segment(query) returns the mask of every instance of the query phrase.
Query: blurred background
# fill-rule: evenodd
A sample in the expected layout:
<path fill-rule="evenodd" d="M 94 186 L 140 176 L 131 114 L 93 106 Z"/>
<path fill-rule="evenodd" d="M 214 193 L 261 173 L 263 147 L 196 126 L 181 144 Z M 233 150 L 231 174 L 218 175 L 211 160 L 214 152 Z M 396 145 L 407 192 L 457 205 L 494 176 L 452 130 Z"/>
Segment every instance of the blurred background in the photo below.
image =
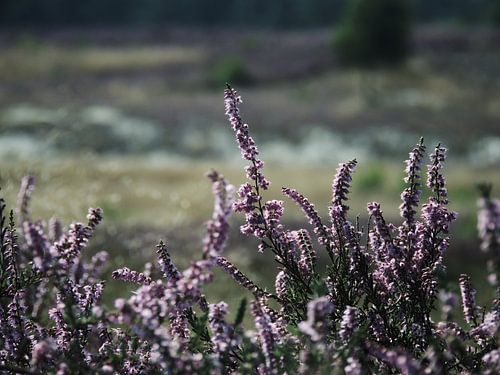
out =
<path fill-rule="evenodd" d="M 493 196 L 500 194 L 500 0 L 276 0 L 272 1 L 144 0 L 1 0 L 0 5 L 0 184 L 3 194 L 13 206 L 21 176 L 31 172 L 38 179 L 32 207 L 33 217 L 46 220 L 55 215 L 66 222 L 85 219 L 87 206 L 102 206 L 106 220 L 92 245 L 92 250 L 107 250 L 113 255 L 110 268 L 127 265 L 138 270 L 154 256 L 154 244 L 161 238 L 167 242 L 176 261 L 183 266 L 200 253 L 204 221 L 210 217 L 212 201 L 210 185 L 203 173 L 214 167 L 236 185 L 244 181 L 241 159 L 224 114 L 223 93 L 225 81 L 233 84 L 243 97 L 242 115 L 249 124 L 266 163 L 265 172 L 273 184 L 265 199 L 280 199 L 280 186 L 295 187 L 312 200 L 325 217 L 330 196 L 330 185 L 338 162 L 358 158 L 350 205 L 353 219 L 358 214 L 366 222 L 366 201 L 379 200 L 388 218 L 398 222 L 399 194 L 403 187 L 403 159 L 422 135 L 430 151 L 439 140 L 450 149 L 446 170 L 452 208 L 460 213 L 447 259 L 449 271 L 442 281 L 456 283 L 459 272 L 469 271 L 478 287 L 485 284 L 484 256 L 479 252 L 476 231 L 477 182 L 493 182 Z M 256 254 L 256 242 L 237 233 L 243 217 L 234 215 L 228 257 L 260 283 L 271 286 L 274 273 L 270 254 Z M 232 302 L 236 289 L 226 287 L 227 277 L 219 274 L 213 287 L 219 296 Z M 287 204 L 286 218 L 292 228 L 305 221 L 297 208 Z M 116 284 L 111 283 L 108 293 L 118 293 Z"/>

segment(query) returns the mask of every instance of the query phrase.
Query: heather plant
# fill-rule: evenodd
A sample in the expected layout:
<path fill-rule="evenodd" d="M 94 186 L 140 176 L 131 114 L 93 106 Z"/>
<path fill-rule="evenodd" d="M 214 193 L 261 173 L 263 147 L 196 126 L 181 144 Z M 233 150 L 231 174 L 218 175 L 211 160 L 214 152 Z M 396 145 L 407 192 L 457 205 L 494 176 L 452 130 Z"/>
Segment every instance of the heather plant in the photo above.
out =
<path fill-rule="evenodd" d="M 437 274 L 443 270 L 443 256 L 449 245 L 449 229 L 457 214 L 448 208 L 448 197 L 443 170 L 447 150 L 439 144 L 431 151 L 425 183 L 431 194 L 421 205 L 420 198 L 424 183 L 421 176 L 426 150 L 423 139 L 414 147 L 405 163 L 406 187 L 401 195 L 401 224 L 388 223 L 378 202 L 367 203 L 368 221 L 365 226 L 349 217 L 348 195 L 357 160 L 340 164 L 332 183 L 332 197 L 326 221 L 320 217 L 313 204 L 297 190 L 283 186 L 282 193 L 302 210 L 308 223 L 303 228 L 289 229 L 283 224 L 284 201 L 263 198 L 270 185 L 257 146 L 239 112 L 240 98 L 235 90 L 228 86 L 224 95 L 226 112 L 244 161 L 247 181 L 236 190 L 218 171 L 209 172 L 214 198 L 213 216 L 206 224 L 206 232 L 200 257 L 183 270 L 176 266 L 165 243 L 157 245 L 157 265 L 140 271 L 123 266 L 112 273 L 113 278 L 137 285 L 130 298 L 117 298 L 110 308 L 100 302 L 105 282 L 100 280 L 108 255 L 102 251 L 86 262 L 82 256 L 103 215 L 102 209 L 89 209 L 86 223 L 74 223 L 65 228 L 54 218 L 48 224 L 31 219 L 28 203 L 34 190 L 34 179 L 28 176 L 22 180 L 17 207 L 19 224 L 16 228 L 14 211 L 7 212 L 4 201 L 0 201 L 0 373 L 57 374 L 296 374 L 389 374 L 498 373 L 500 369 L 500 300 L 498 295 L 489 306 L 478 307 L 471 278 L 464 274 L 458 279 L 464 323 L 457 313 L 458 296 L 451 291 L 439 290 Z M 243 214 L 242 234 L 257 238 L 257 252 L 273 258 L 277 266 L 274 290 L 267 290 L 250 279 L 223 255 L 229 231 L 229 218 L 233 211 Z M 491 188 L 482 188 L 478 226 L 482 249 L 491 255 L 489 280 L 498 287 L 499 202 L 491 197 Z M 239 306 L 230 306 L 205 295 L 203 287 L 214 279 L 214 268 L 221 268 L 240 286 L 255 296 L 249 304 L 244 298 Z M 253 329 L 246 329 L 242 323 L 248 313 L 253 320 Z M 229 308 L 236 308 L 235 319 L 228 320 Z M 441 308 L 441 322 L 432 313 Z M 321 251 L 326 262 L 320 262 Z"/>

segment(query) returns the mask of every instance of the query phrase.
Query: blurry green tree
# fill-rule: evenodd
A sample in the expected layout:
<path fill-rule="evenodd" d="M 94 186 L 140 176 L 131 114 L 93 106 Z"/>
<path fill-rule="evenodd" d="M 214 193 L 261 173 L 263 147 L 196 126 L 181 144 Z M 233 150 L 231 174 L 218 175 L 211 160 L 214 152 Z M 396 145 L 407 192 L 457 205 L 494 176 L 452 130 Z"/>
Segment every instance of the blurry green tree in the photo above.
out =
<path fill-rule="evenodd" d="M 334 47 L 341 62 L 347 65 L 369 66 L 401 63 L 408 55 L 410 48 L 410 40 L 412 25 L 411 6 L 408 0 L 351 0 L 346 8 L 343 18 L 334 38 Z"/>

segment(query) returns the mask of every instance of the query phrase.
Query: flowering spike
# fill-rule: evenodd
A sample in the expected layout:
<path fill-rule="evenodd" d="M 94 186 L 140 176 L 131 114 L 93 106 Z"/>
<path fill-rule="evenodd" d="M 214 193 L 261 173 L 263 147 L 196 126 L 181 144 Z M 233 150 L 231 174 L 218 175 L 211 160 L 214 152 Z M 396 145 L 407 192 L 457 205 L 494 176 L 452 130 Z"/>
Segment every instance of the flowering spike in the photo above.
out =
<path fill-rule="evenodd" d="M 139 272 L 131 270 L 126 267 L 124 267 L 113 271 L 112 276 L 115 279 L 135 283 L 141 285 L 148 285 L 152 282 L 151 278 L 146 276 Z"/>
<path fill-rule="evenodd" d="M 262 307 L 262 303 L 258 300 L 252 302 L 251 307 L 251 312 L 254 318 L 262 349 L 265 359 L 265 367 L 266 369 L 265 374 L 277 374 L 277 361 L 274 352 L 274 341 L 270 317 L 265 313 Z"/>
<path fill-rule="evenodd" d="M 427 178 L 427 187 L 431 189 L 434 192 L 437 202 L 443 204 L 447 204 L 448 202 L 446 184 L 445 179 L 442 173 L 443 166 L 446 156 L 447 149 L 438 144 L 433 152 L 430 156 L 431 163 L 427 167 L 428 171 Z"/>
<path fill-rule="evenodd" d="M 337 168 L 335 177 L 332 183 L 332 204 L 330 207 L 330 216 L 333 222 L 337 221 L 337 216 L 340 216 L 341 220 L 346 218 L 346 214 L 349 208 L 344 202 L 346 201 L 352 179 L 352 174 L 356 167 L 357 163 L 356 158 L 346 163 L 340 163 L 338 168 Z"/>
<path fill-rule="evenodd" d="M 264 291 L 254 283 L 235 266 L 228 260 L 221 256 L 217 258 L 217 265 L 219 266 L 227 273 L 240 285 L 253 293 L 257 296 L 261 297 L 270 295 Z"/>
<path fill-rule="evenodd" d="M 314 270 L 316 263 L 316 253 L 312 247 L 311 240 L 309 234 L 305 229 L 302 229 L 294 232 L 296 240 L 299 246 L 300 256 L 299 254 L 298 266 L 300 271 L 302 275 L 306 280 L 310 280 L 314 274 Z"/>
<path fill-rule="evenodd" d="M 170 283 L 174 284 L 180 279 L 181 275 L 177 268 L 173 262 L 167 249 L 165 244 L 161 240 L 157 246 L 157 253 L 159 260 L 159 264 L 162 270 L 164 275 Z"/>
<path fill-rule="evenodd" d="M 20 221 L 23 222 L 29 219 L 29 204 L 31 199 L 31 195 L 32 195 L 35 188 L 35 180 L 34 176 L 29 175 L 22 177 L 20 189 L 18 195 L 17 203 L 16 212 L 19 217 Z"/>
<path fill-rule="evenodd" d="M 409 185 L 404 190 L 401 195 L 402 204 L 400 206 L 400 212 L 401 216 L 404 220 L 403 226 L 409 230 L 411 230 L 414 226 L 416 210 L 415 209 L 418 205 L 421 192 L 420 185 L 421 187 L 420 179 L 420 175 L 419 175 L 424 154 L 426 149 L 423 143 L 423 139 L 422 137 L 419 143 L 409 154 L 409 159 L 405 161 L 405 171 L 406 175 L 404 181 Z"/>
<path fill-rule="evenodd" d="M 204 239 L 204 246 L 203 251 L 205 259 L 214 258 L 222 254 L 226 240 L 227 240 L 229 228 L 228 219 L 231 213 L 232 207 L 234 187 L 226 182 L 225 177 L 217 173 L 214 169 L 208 176 L 212 183 L 212 188 L 215 199 L 212 219 L 208 221 L 206 225 L 207 229 L 207 233 Z"/>
<path fill-rule="evenodd" d="M 475 299 L 476 291 L 470 282 L 469 276 L 465 274 L 461 274 L 459 279 L 459 283 L 462 300 L 463 311 L 466 322 L 470 324 L 473 323 L 475 324 L 477 319 L 476 312 L 477 308 Z"/>

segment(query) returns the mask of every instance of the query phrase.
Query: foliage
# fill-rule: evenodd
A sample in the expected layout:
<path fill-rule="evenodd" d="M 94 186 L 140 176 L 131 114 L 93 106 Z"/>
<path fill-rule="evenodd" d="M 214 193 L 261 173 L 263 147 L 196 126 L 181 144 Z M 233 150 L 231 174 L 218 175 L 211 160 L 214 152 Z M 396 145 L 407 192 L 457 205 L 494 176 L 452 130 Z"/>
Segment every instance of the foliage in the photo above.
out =
<path fill-rule="evenodd" d="M 448 231 L 457 214 L 448 209 L 446 184 L 442 171 L 447 149 L 438 144 L 429 157 L 426 185 L 431 194 L 417 214 L 421 191 L 420 169 L 425 153 L 423 140 L 415 146 L 406 162 L 406 187 L 401 195 L 401 226 L 396 226 L 385 221 L 380 204 L 371 201 L 367 206 L 370 219 L 365 228 L 349 220 L 348 194 L 356 160 L 340 164 L 332 184 L 332 196 L 328 222 L 322 220 L 308 199 L 292 188 L 283 188 L 282 193 L 302 209 L 311 227 L 291 230 L 282 225 L 283 201 L 263 200 L 269 186 L 255 142 L 239 114 L 240 97 L 229 85 L 225 92 L 226 111 L 243 158 L 248 162 L 246 172 L 247 182 L 240 186 L 234 201 L 234 188 L 216 171 L 209 173 L 215 199 L 213 216 L 207 223 L 202 255 L 182 272 L 176 267 L 165 244 L 161 242 L 157 245 L 158 264 L 140 272 L 124 267 L 113 272 L 113 278 L 138 285 L 129 299 L 116 299 L 113 310 L 102 306 L 100 300 L 104 286 L 99 277 L 107 257 L 105 252 L 98 253 L 87 263 L 81 256 L 102 218 L 102 209 L 89 209 L 86 224 L 73 223 L 65 231 L 54 218 L 48 224 L 30 219 L 29 201 L 34 189 L 33 177 L 23 178 L 16 212 L 21 225 L 17 237 L 13 211 L 7 216 L 4 203 L 0 201 L 0 373 L 61 374 L 97 373 L 102 374 L 219 374 L 343 373 L 352 374 L 499 373 L 500 304 L 498 296 L 489 307 L 478 308 L 470 277 L 462 275 L 459 281 L 465 324 L 460 325 L 456 317 L 457 295 L 438 288 L 436 275 L 443 270 L 442 257 L 449 244 Z M 275 291 L 267 291 L 256 284 L 223 256 L 232 210 L 245 215 L 241 233 L 258 238 L 258 251 L 274 258 L 277 268 Z M 202 288 L 213 279 L 215 266 L 223 269 L 242 287 L 254 293 L 248 308 L 254 320 L 254 330 L 245 331 L 242 324 L 247 302 L 243 299 L 232 322 L 227 320 L 229 306 L 223 302 L 211 302 Z M 491 198 L 489 187 L 482 187 L 478 227 L 484 249 L 497 262 L 500 221 L 500 202 Z M 325 268 L 317 262 L 319 248 L 327 254 L 328 263 Z M 491 267 L 490 282 L 498 287 L 498 268 Z M 441 322 L 435 322 L 430 315 L 441 307 Z"/>
<path fill-rule="evenodd" d="M 354 0 L 349 3 L 338 31 L 335 36 L 334 46 L 340 60 L 345 64 L 367 66 L 383 64 L 397 64 L 403 61 L 408 56 L 410 45 L 411 23 L 412 23 L 410 6 L 407 0 Z"/>

